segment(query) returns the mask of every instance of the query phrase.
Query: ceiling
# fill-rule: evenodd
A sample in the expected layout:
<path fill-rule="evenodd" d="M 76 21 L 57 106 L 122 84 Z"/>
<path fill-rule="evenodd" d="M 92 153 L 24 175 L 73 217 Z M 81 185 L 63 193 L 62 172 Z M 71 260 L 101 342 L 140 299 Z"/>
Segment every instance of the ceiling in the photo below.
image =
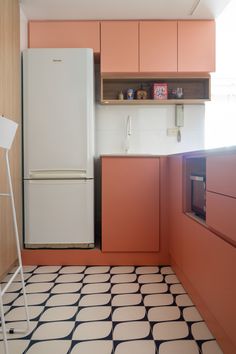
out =
<path fill-rule="evenodd" d="M 57 20 L 90 19 L 88 20 L 103 19 L 151 19 L 212 19 L 217 17 L 223 10 L 229 2 L 234 0 L 127 0 L 42 0 L 20 0 L 23 11 L 28 19 L 33 20 L 41 20 L 46 19 Z"/>

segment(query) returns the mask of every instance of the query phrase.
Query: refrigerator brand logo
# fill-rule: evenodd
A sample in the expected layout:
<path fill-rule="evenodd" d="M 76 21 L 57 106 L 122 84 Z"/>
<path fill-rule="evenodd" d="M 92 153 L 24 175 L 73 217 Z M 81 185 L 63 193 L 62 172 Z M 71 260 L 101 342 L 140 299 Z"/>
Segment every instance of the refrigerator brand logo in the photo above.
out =
<path fill-rule="evenodd" d="M 62 60 L 60 59 L 53 59 L 53 62 L 62 62 Z"/>

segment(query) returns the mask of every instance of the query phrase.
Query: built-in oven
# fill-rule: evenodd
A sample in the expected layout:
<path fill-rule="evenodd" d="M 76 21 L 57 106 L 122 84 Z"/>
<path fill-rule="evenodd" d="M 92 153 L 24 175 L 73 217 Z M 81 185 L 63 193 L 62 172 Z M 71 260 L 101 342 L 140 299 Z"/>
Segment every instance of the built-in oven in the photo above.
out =
<path fill-rule="evenodd" d="M 206 179 L 205 175 L 199 175 L 195 174 L 190 176 L 191 182 L 191 211 L 197 216 L 205 220 L 206 216 Z"/>

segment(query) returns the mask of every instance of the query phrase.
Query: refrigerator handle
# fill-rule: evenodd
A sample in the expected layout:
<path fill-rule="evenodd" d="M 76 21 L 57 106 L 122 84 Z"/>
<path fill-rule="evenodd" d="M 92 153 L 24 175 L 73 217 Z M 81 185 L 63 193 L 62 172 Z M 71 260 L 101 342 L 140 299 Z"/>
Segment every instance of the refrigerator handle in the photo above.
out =
<path fill-rule="evenodd" d="M 65 179 L 69 178 L 74 179 L 82 178 L 86 178 L 87 171 L 84 169 L 60 169 L 56 170 L 48 169 L 44 169 L 42 170 L 31 170 L 29 173 L 29 178 L 34 179 Z"/>

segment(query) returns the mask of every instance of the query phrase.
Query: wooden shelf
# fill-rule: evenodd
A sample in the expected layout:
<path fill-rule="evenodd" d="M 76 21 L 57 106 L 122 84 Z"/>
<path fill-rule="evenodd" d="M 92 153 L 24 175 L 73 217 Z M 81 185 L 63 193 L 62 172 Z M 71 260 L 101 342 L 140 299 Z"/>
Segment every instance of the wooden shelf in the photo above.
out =
<path fill-rule="evenodd" d="M 199 77 L 164 77 L 155 78 L 135 77 L 128 78 L 110 77 L 101 77 L 101 98 L 100 103 L 104 105 L 154 105 L 189 104 L 202 104 L 206 101 L 210 101 L 210 76 L 206 74 L 205 76 Z M 165 100 L 157 100 L 152 99 L 152 87 L 153 83 L 167 83 L 169 91 L 178 87 L 183 87 L 184 97 L 183 99 L 170 98 Z M 144 89 L 146 89 L 148 94 L 148 99 L 144 100 L 135 99 L 131 100 L 124 99 L 119 101 L 118 95 L 121 90 L 125 94 L 128 88 L 133 88 L 135 91 L 141 87 L 141 84 Z"/>
<path fill-rule="evenodd" d="M 104 100 L 99 102 L 103 105 L 157 105 L 164 104 L 162 105 L 182 104 L 202 104 L 206 101 L 208 101 L 211 99 L 178 99 L 158 100 L 151 99 L 145 100 L 136 100 L 138 99 L 130 100 L 122 100 L 115 99 L 111 100 Z"/>

